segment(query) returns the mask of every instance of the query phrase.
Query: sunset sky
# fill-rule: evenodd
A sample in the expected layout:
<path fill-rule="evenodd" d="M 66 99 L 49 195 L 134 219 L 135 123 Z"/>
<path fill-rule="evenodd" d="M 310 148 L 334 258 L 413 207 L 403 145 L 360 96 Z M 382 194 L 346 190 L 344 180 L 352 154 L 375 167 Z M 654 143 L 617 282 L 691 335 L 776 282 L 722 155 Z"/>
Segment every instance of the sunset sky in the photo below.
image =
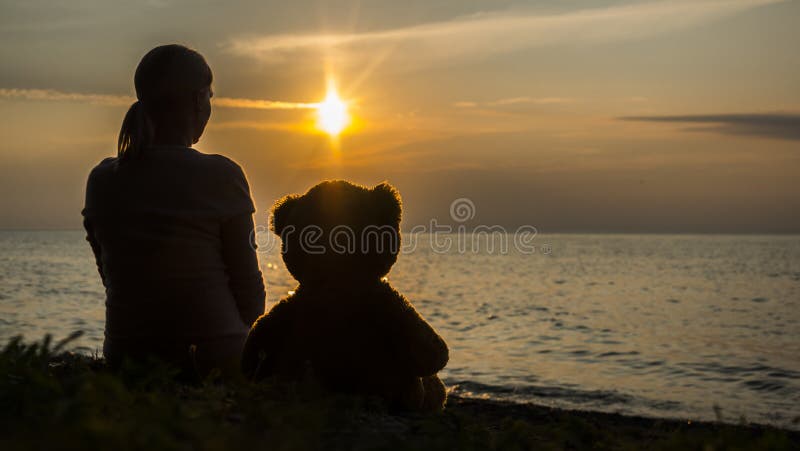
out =
<path fill-rule="evenodd" d="M 449 219 L 449 205 L 455 198 L 471 198 L 477 209 L 473 224 L 533 225 L 543 232 L 800 232 L 800 1 L 754 0 L 637 1 L 575 0 L 517 1 L 506 0 L 274 1 L 231 2 L 207 0 L 89 1 L 0 0 L 0 228 L 79 228 L 86 176 L 93 165 L 115 152 L 116 134 L 133 95 L 133 72 L 144 52 L 157 45 L 176 41 L 204 53 L 214 72 L 215 107 L 207 132 L 195 148 L 229 156 L 245 168 L 263 224 L 273 201 L 286 193 L 302 192 L 321 179 L 335 177 L 372 185 L 388 179 L 403 194 L 405 226 Z M 314 111 L 308 104 L 323 100 L 328 79 L 333 76 L 354 120 L 335 147 L 327 135 L 312 128 Z"/>

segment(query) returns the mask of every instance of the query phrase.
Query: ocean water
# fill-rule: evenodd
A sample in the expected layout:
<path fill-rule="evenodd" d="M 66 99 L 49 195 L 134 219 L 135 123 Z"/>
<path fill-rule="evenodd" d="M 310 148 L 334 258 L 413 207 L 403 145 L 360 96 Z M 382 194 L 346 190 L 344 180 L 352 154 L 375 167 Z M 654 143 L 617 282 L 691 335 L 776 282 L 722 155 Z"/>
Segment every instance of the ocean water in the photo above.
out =
<path fill-rule="evenodd" d="M 417 236 L 415 247 L 403 253 L 388 277 L 447 340 L 452 358 L 441 376 L 459 394 L 582 409 L 697 420 L 749 421 L 800 430 L 800 236 L 590 235 L 537 235 L 535 252 L 520 252 L 510 245 L 508 251 L 455 245 L 449 250 L 430 245 L 430 236 Z M 104 314 L 103 293 L 88 245 L 79 231 L 0 231 L 0 342 L 19 334 L 32 341 L 49 333 L 60 339 L 79 329 L 86 334 L 74 344 L 76 350 L 92 354 L 102 348 Z M 261 245 L 260 259 L 268 286 L 268 301 L 271 305 L 295 286 L 275 246 Z M 458 244 L 458 235 L 444 237 Z"/>

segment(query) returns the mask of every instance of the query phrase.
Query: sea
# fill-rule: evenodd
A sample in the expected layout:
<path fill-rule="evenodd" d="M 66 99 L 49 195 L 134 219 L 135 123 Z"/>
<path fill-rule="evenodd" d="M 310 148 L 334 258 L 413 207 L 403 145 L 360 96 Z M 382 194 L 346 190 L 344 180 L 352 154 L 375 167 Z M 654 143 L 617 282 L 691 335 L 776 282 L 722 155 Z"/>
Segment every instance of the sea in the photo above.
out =
<path fill-rule="evenodd" d="M 388 279 L 444 337 L 450 348 L 450 362 L 440 374 L 454 394 L 567 408 L 696 421 L 750 422 L 800 430 L 800 235 L 758 235 L 539 234 L 522 249 L 511 235 L 493 236 L 481 245 L 456 233 L 442 236 L 424 235 L 404 236 L 404 247 Z M 104 323 L 104 293 L 89 246 L 82 231 L 0 231 L 0 345 L 17 334 L 32 342 L 50 334 L 57 340 L 79 330 L 85 333 L 70 345 L 75 352 L 101 354 Z M 268 308 L 297 285 L 282 263 L 279 246 L 264 241 L 258 252 L 268 288 Z"/>

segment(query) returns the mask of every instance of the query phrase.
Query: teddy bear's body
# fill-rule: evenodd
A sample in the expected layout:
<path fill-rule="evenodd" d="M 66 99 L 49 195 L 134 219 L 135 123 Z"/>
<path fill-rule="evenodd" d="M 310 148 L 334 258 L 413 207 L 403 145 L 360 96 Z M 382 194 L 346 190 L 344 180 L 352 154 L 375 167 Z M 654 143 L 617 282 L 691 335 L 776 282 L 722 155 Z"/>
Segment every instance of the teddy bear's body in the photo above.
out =
<path fill-rule="evenodd" d="M 392 404 L 413 408 L 422 403 L 424 393 L 419 391 L 422 376 L 434 376 L 447 363 L 448 353 L 446 344 L 420 316 L 406 299 L 384 281 L 368 287 L 319 287 L 307 289 L 300 286 L 293 295 L 282 300 L 256 322 L 248 338 L 243 363 L 246 372 L 258 378 L 273 375 L 286 379 L 299 380 L 307 377 L 309 370 L 315 379 L 329 389 L 353 393 L 372 394 L 384 397 Z M 424 408 L 439 406 L 444 402 L 444 393 L 428 393 Z"/>
<path fill-rule="evenodd" d="M 448 350 L 444 341 L 404 297 L 382 279 L 396 257 L 397 249 L 372 245 L 373 249 L 345 253 L 331 252 L 316 254 L 301 246 L 299 233 L 294 237 L 283 234 L 284 258 L 291 272 L 301 283 L 293 294 L 282 300 L 253 324 L 241 359 L 244 373 L 256 379 L 275 376 L 282 379 L 299 380 L 311 376 L 324 386 L 332 390 L 381 396 L 393 405 L 411 409 L 440 410 L 446 398 L 444 386 L 436 375 L 448 362 Z M 393 188 L 384 184 L 371 190 L 344 182 L 324 182 L 301 197 L 292 197 L 279 202 L 273 213 L 273 227 L 279 235 L 290 225 L 296 229 L 313 225 L 322 230 L 322 238 L 326 238 L 333 227 L 345 225 L 356 235 L 366 227 L 387 225 L 399 235 L 399 198 Z M 321 241 L 318 245 L 330 247 L 330 242 Z M 393 202 L 397 205 L 387 209 L 384 204 Z"/>

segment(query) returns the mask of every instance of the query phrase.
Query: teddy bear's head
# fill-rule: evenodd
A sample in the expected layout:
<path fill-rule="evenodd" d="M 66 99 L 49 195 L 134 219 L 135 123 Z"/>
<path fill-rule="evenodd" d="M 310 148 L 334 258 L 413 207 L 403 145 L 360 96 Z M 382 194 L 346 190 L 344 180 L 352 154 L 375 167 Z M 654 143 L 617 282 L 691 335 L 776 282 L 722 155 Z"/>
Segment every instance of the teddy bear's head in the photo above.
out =
<path fill-rule="evenodd" d="M 289 271 L 303 285 L 326 283 L 378 280 L 387 274 L 396 260 L 400 245 L 401 200 L 396 188 L 384 182 L 372 188 L 361 186 L 342 180 L 330 180 L 316 185 L 303 195 L 289 195 L 278 201 L 272 208 L 271 229 L 282 238 L 283 259 Z"/>

